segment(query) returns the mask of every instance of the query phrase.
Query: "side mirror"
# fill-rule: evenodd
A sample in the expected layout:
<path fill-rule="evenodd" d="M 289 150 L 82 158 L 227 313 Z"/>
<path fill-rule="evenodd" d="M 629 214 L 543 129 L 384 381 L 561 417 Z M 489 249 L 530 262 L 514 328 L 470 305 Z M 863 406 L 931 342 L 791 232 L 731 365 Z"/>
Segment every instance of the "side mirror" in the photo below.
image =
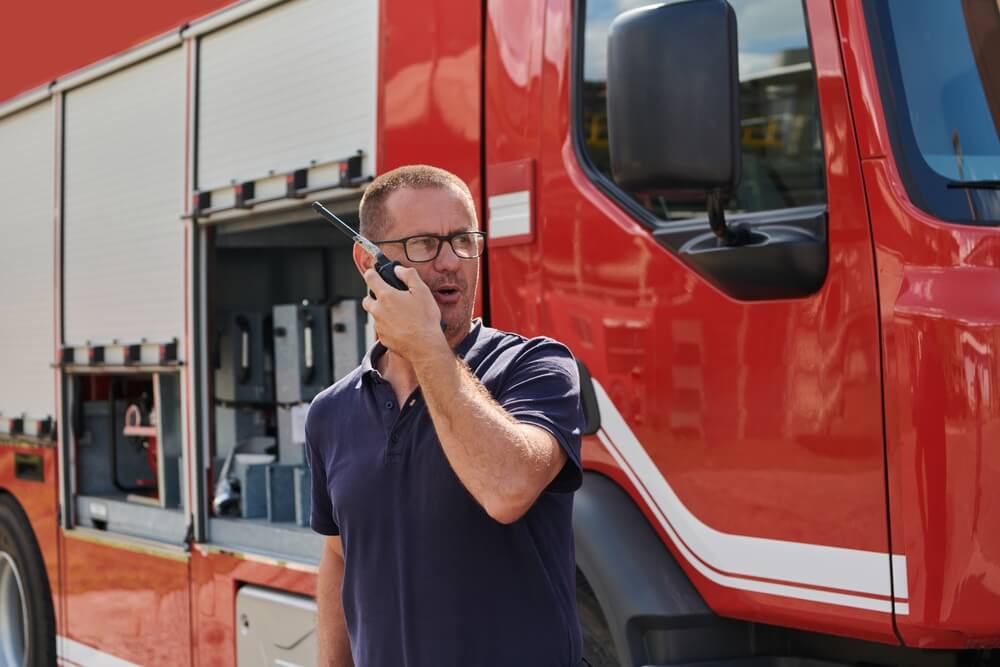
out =
<path fill-rule="evenodd" d="M 607 103 L 610 159 L 614 180 L 626 190 L 698 189 L 707 191 L 709 220 L 714 232 L 727 244 L 739 244 L 739 233 L 726 225 L 723 214 L 726 198 L 740 180 L 740 131 L 737 29 L 735 13 L 726 0 L 693 0 L 669 5 L 652 5 L 623 13 L 611 25 L 608 38 Z"/>

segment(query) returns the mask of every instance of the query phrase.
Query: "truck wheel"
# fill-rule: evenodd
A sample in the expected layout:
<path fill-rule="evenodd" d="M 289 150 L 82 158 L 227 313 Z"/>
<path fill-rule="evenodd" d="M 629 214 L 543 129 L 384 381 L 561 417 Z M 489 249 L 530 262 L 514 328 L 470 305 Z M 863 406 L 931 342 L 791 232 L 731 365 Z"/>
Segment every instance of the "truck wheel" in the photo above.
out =
<path fill-rule="evenodd" d="M 596 597 L 591 587 L 581 572 L 577 569 L 577 609 L 580 620 L 583 643 L 583 656 L 587 664 L 593 667 L 619 667 L 620 663 L 617 658 L 613 640 L 607 621 Z"/>
<path fill-rule="evenodd" d="M 22 509 L 10 496 L 0 494 L 0 667 L 47 667 L 56 665 L 54 612 L 50 590 L 41 555 L 31 527 Z"/>

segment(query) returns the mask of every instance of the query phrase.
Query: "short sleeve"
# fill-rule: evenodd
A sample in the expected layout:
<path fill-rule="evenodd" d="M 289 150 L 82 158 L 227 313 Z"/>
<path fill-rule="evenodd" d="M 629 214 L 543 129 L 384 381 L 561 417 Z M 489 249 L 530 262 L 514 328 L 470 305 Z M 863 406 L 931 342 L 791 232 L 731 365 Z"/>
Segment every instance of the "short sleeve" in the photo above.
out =
<path fill-rule="evenodd" d="M 568 348 L 554 340 L 546 338 L 536 338 L 527 342 L 507 369 L 496 401 L 517 421 L 540 427 L 551 433 L 567 455 L 567 462 L 546 490 L 556 492 L 573 492 L 582 485 L 581 434 L 583 426 L 579 374 L 576 362 Z"/>
<path fill-rule="evenodd" d="M 332 506 L 327 479 L 325 461 L 321 451 L 322 439 L 315 437 L 316 432 L 323 429 L 317 429 L 318 414 L 315 405 L 310 407 L 305 426 L 306 442 L 305 452 L 307 464 L 310 470 L 311 484 L 311 513 L 310 524 L 312 529 L 317 533 L 329 536 L 339 535 L 340 531 L 332 515 Z"/>

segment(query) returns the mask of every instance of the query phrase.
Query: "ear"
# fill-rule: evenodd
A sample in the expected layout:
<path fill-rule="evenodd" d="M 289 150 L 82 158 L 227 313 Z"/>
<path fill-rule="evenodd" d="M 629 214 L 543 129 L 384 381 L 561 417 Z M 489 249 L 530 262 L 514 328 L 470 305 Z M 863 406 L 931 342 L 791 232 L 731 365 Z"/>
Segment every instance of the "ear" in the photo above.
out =
<path fill-rule="evenodd" d="M 355 243 L 352 250 L 352 253 L 355 265 L 360 274 L 364 274 L 365 271 L 374 266 L 375 261 L 373 257 L 358 244 Z"/>

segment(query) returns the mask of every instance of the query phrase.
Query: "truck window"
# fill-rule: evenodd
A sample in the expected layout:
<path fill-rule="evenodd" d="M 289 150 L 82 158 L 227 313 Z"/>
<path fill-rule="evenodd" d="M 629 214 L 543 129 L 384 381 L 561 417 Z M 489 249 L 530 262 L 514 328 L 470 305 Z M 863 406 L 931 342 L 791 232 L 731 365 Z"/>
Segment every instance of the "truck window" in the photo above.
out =
<path fill-rule="evenodd" d="M 825 178 L 816 88 L 803 9 L 800 0 L 729 0 L 737 16 L 739 52 L 740 97 L 742 128 L 742 180 L 726 206 L 729 213 L 745 213 L 826 203 Z M 606 111 L 606 47 L 609 25 L 621 13 L 650 3 L 645 0 L 586 0 L 578 38 L 580 49 L 577 130 L 586 157 L 598 172 L 611 182 Z M 705 197 L 699 192 L 632 192 L 625 193 L 661 221 L 705 217 Z"/>
<path fill-rule="evenodd" d="M 871 38 L 893 144 L 902 178 L 914 203 L 940 219 L 970 224 L 997 225 L 1000 219 L 1000 97 L 1000 6 L 992 2 L 962 2 L 912 3 L 882 0 L 866 2 Z"/>

